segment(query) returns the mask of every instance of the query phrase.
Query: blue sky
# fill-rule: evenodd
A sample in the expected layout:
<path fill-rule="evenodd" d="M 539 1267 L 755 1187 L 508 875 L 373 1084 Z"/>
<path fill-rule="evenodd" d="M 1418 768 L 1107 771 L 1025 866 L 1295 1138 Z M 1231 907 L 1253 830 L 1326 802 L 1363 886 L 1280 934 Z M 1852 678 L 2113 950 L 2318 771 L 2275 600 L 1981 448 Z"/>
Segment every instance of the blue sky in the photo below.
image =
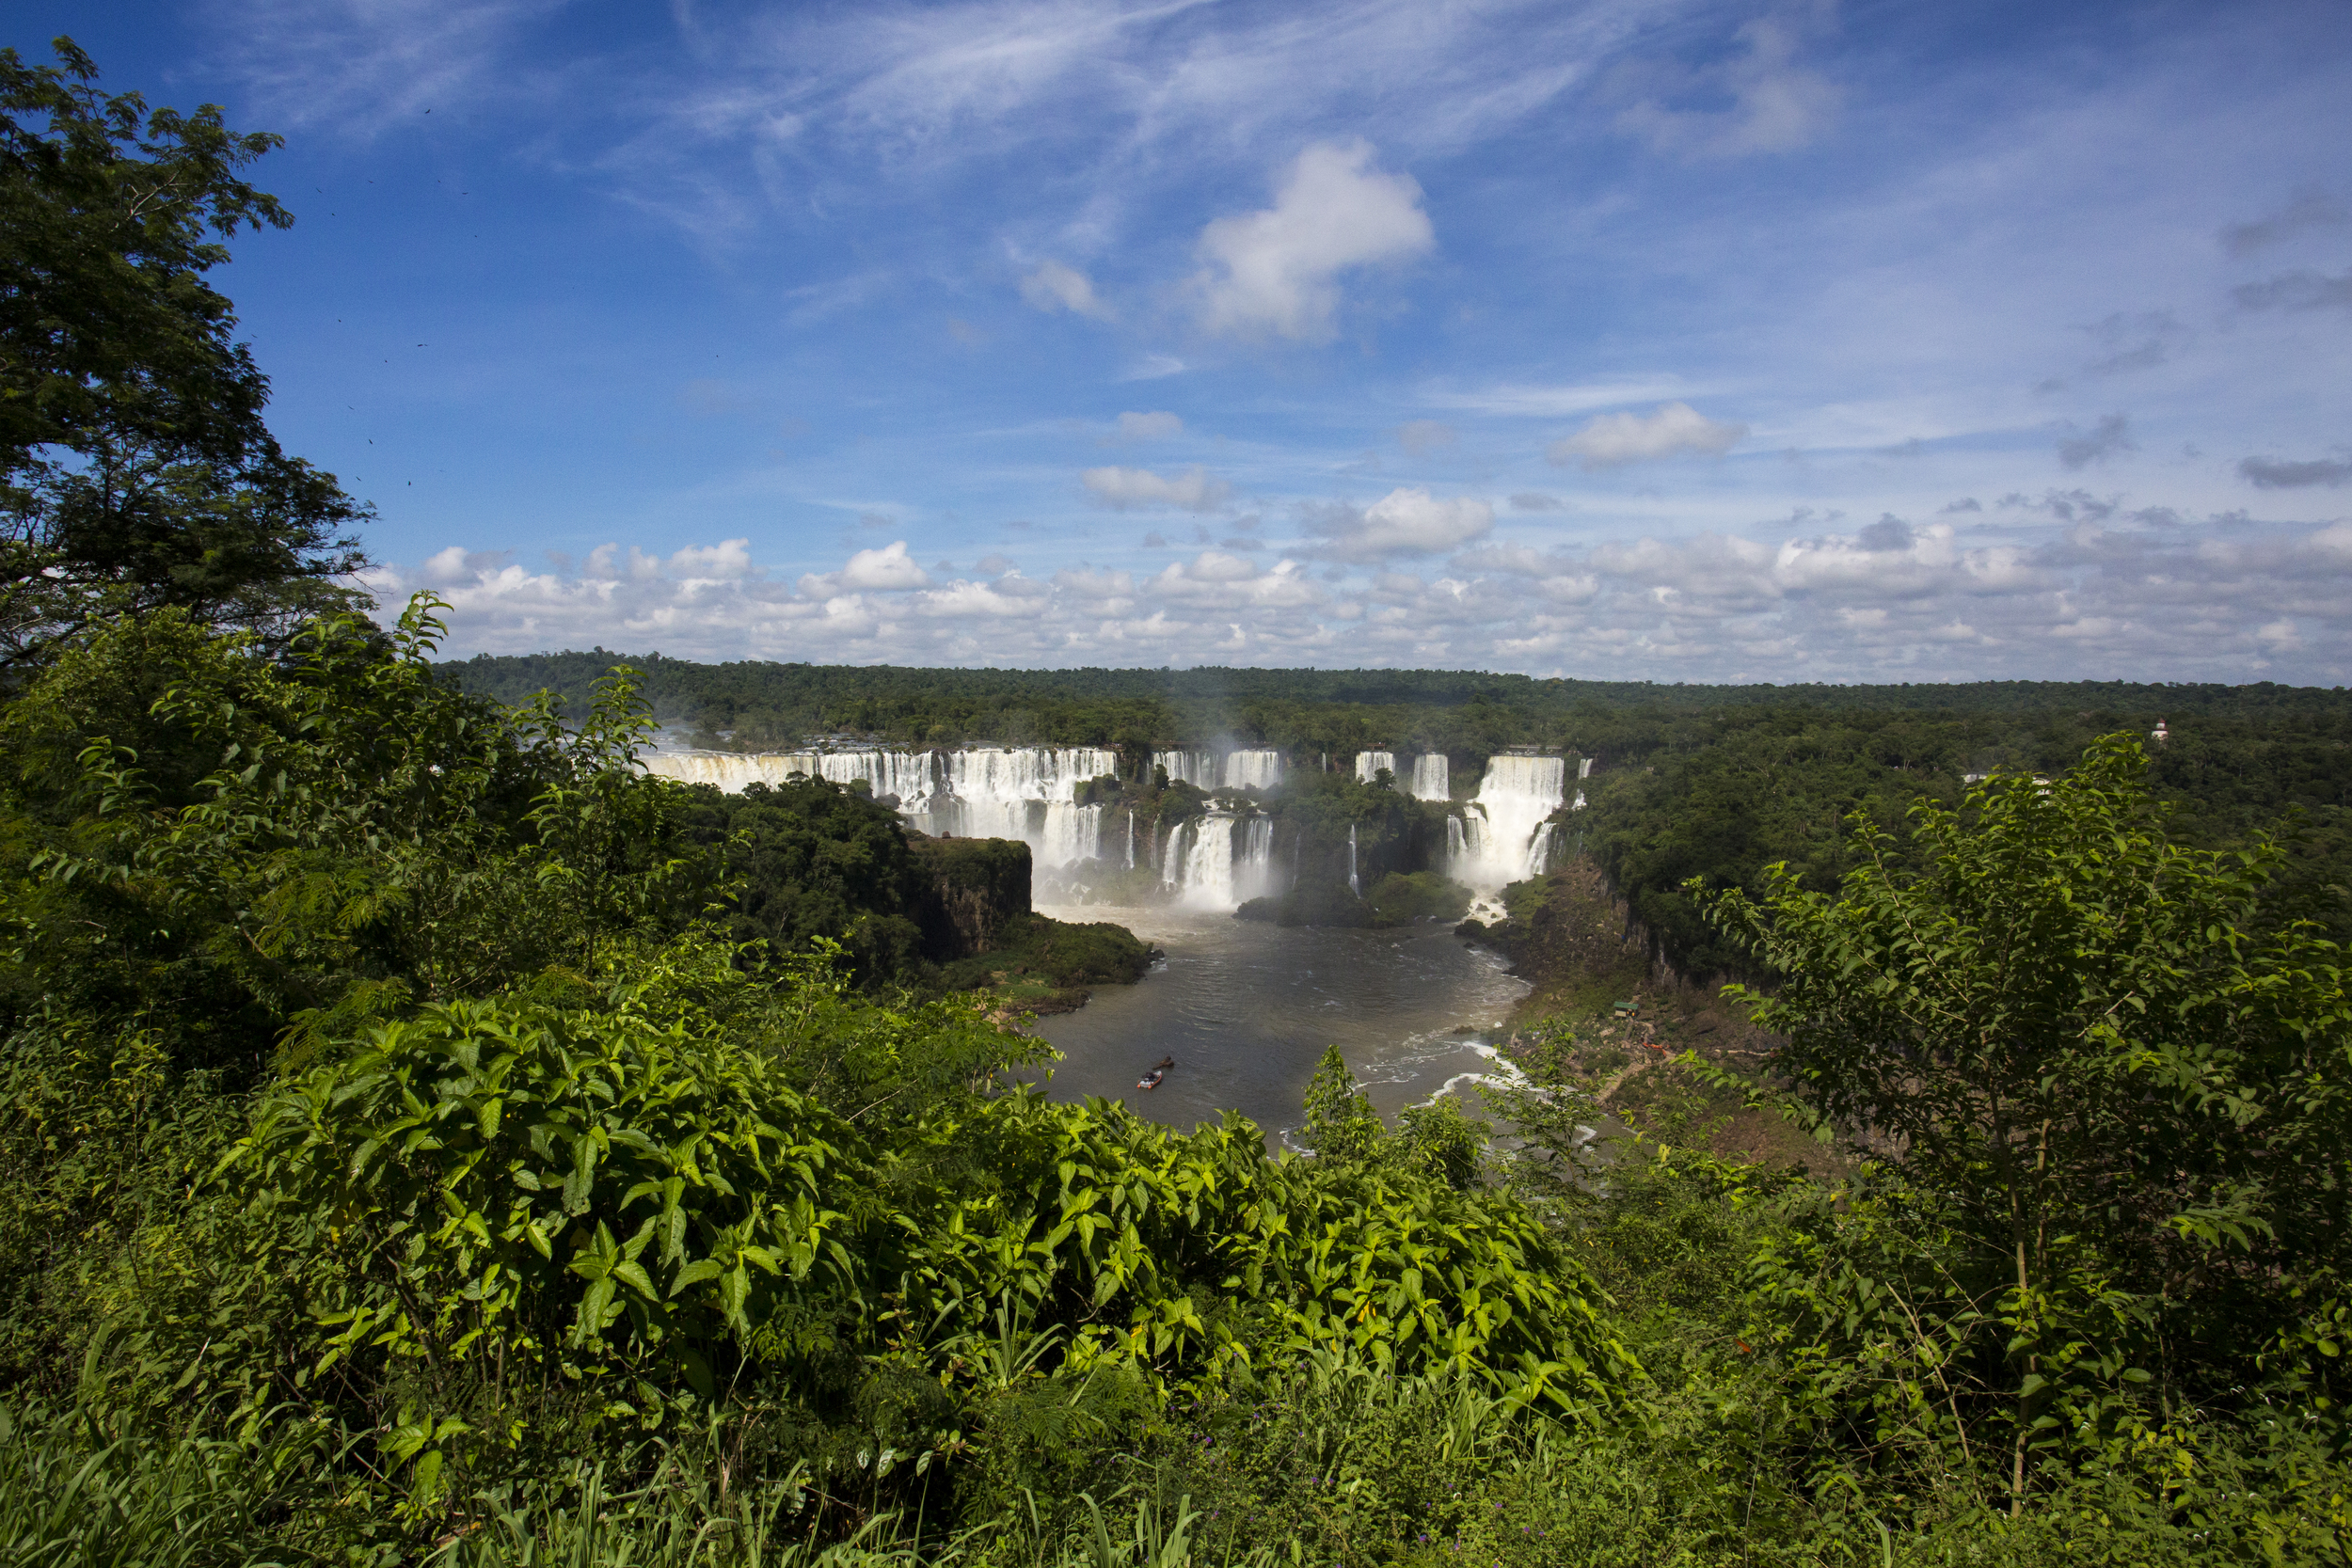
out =
<path fill-rule="evenodd" d="M 380 511 L 366 538 L 385 601 L 428 588 L 451 601 L 453 652 L 576 647 L 865 663 L 1459 665 L 1604 678 L 1803 681 L 2005 677 L 2352 681 L 2352 6 L 1506 3 L 563 4 L 561 0 L 200 0 L 15 8 L 8 40 L 31 56 L 69 32 L 121 87 L 287 136 L 257 176 L 299 215 L 293 231 L 244 239 L 222 278 L 275 385 L 274 428 Z"/>

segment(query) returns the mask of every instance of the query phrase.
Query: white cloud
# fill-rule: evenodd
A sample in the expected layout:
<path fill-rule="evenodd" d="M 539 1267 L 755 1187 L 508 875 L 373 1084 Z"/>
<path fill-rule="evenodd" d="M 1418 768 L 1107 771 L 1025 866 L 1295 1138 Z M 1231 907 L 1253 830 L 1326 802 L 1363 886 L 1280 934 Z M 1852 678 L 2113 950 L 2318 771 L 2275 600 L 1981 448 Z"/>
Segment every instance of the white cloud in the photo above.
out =
<path fill-rule="evenodd" d="M 1339 274 L 1354 268 L 1410 259 L 1434 247 L 1434 230 L 1420 204 L 1421 188 L 1410 177 L 1370 168 L 1375 153 L 1369 143 L 1359 140 L 1347 144 L 1317 143 L 1301 151 L 1280 182 L 1273 208 L 1213 220 L 1203 231 L 1198 247 L 1209 265 L 1196 278 L 1204 326 L 1213 333 L 1246 338 L 1272 335 L 1316 343 L 1335 336 Z"/>
<path fill-rule="evenodd" d="M 1184 434 L 1184 422 L 1178 415 L 1166 411 L 1122 412 L 1118 417 L 1118 433 L 1120 437 L 1131 440 L 1147 440 L 1170 438 Z"/>
<path fill-rule="evenodd" d="M 1150 353 L 1120 373 L 1118 379 L 1126 382 L 1159 379 L 1182 373 L 1189 368 L 1183 359 L 1163 353 Z"/>
<path fill-rule="evenodd" d="M 881 548 L 860 550 L 851 556 L 840 578 L 845 587 L 865 590 L 898 590 L 927 587 L 930 580 L 925 571 L 909 557 L 906 541 L 896 541 Z"/>
<path fill-rule="evenodd" d="M 748 538 L 737 538 L 710 546 L 687 546 L 674 553 L 670 564 L 673 575 L 682 578 L 737 578 L 749 575 L 754 569 L 750 554 Z M 877 552 L 862 552 L 859 559 Z M 903 546 L 895 546 L 903 556 Z"/>
<path fill-rule="evenodd" d="M 501 60 L 533 23 L 561 8 L 564 0 L 306 0 L 296 7 L 282 0 L 215 0 L 210 8 L 221 37 L 231 41 L 230 64 L 267 109 L 266 122 L 294 127 L 330 121 L 367 135 L 421 119 L 429 110 L 456 113 L 488 94 L 516 97 L 519 74 L 501 68 Z"/>
<path fill-rule="evenodd" d="M 1596 417 L 1581 430 L 1550 445 L 1545 453 L 1550 462 L 1561 467 L 1576 461 L 1589 471 L 1688 453 L 1721 456 L 1749 433 L 1746 424 L 1711 421 L 1682 402 L 1665 404 L 1645 417 L 1623 412 Z"/>
<path fill-rule="evenodd" d="M 1057 261 L 1045 260 L 1021 281 L 1024 299 L 1034 308 L 1049 312 L 1058 309 L 1103 321 L 1113 320 L 1113 312 L 1096 294 L 1092 282 L 1085 274 Z"/>
<path fill-rule="evenodd" d="M 1343 561 L 1373 562 L 1399 555 L 1443 553 L 1482 539 L 1492 531 L 1493 510 L 1487 501 L 1468 498 L 1438 500 L 1426 489 L 1399 487 L 1359 514 L 1351 509 L 1331 509 L 1321 520 L 1328 539 L 1319 552 Z"/>
<path fill-rule="evenodd" d="M 1224 481 L 1211 478 L 1197 467 L 1181 475 L 1167 478 L 1152 470 L 1113 466 L 1088 469 L 1080 477 L 1085 489 L 1098 503 L 1118 510 L 1171 508 L 1198 514 L 1220 510 L 1230 499 L 1232 486 Z"/>
<path fill-rule="evenodd" d="M 1601 408 L 1696 394 L 1677 377 L 1657 376 L 1613 382 L 1547 385 L 1509 383 L 1476 388 L 1426 388 L 1421 392 L 1421 401 L 1433 406 L 1509 418 L 1564 418 Z"/>
<path fill-rule="evenodd" d="M 1713 67 L 1693 71 L 1658 66 L 1631 72 L 1627 79 L 1656 89 L 1619 115 L 1618 127 L 1646 140 L 1656 150 L 1690 157 L 1724 157 L 1791 150 L 1810 144 L 1835 116 L 1842 95 L 1824 76 L 1793 64 L 1798 40 L 1795 28 L 1776 17 L 1751 21 L 1738 31 L 1745 54 Z M 1729 96 L 1731 105 L 1724 109 L 1677 107 L 1674 101 Z"/>
<path fill-rule="evenodd" d="M 762 657 L 836 662 L 1178 665 L 1216 658 L 1267 664 L 1454 665 L 1608 678 L 1804 680 L 2046 677 L 2055 664 L 2084 677 L 2352 681 L 2352 524 L 2133 523 L 2157 508 L 2005 512 L 2011 523 L 1880 520 L 1825 531 L 1811 517 L 1692 537 L 1629 537 L 1592 546 L 1487 538 L 1486 503 L 1400 490 L 1360 514 L 1333 510 L 1319 563 L 1287 556 L 1268 564 L 1214 546 L 1148 576 L 1109 566 L 1073 567 L 1036 580 L 993 559 L 981 578 L 926 582 L 899 546 L 861 553 L 839 571 L 784 582 L 735 540 L 656 554 L 610 544 L 573 570 L 528 571 L 501 553 L 453 546 L 369 580 L 385 607 L 427 587 L 452 603 L 452 655 L 601 646 L 708 659 Z M 1435 575 L 1379 564 L 1441 549 L 1449 537 L 1460 544 Z"/>

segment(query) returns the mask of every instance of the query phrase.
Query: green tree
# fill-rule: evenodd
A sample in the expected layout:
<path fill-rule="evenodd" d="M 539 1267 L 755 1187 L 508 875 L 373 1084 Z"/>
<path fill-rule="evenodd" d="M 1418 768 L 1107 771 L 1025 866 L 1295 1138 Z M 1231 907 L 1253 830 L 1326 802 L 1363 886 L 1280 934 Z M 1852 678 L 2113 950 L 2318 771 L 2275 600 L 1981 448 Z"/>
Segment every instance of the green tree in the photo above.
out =
<path fill-rule="evenodd" d="M 368 515 L 330 476 L 282 451 L 262 419 L 269 384 L 235 331 L 231 303 L 204 280 L 239 229 L 287 228 L 293 219 L 278 201 L 237 176 L 280 138 L 227 130 L 218 108 L 149 110 L 139 94 L 103 95 L 89 56 L 61 37 L 56 66 L 28 66 L 14 50 L 0 50 L 0 664 L 33 657 L 100 613 L 179 606 L 209 623 L 248 626 L 281 640 L 307 615 L 349 605 L 357 594 L 337 581 L 366 562 L 347 531 Z"/>
<path fill-rule="evenodd" d="M 1303 1138 L 1319 1159 L 1335 1164 L 1360 1164 L 1376 1158 L 1388 1133 L 1375 1110 L 1359 1089 L 1337 1045 L 1327 1047 L 1305 1095 Z"/>
<path fill-rule="evenodd" d="M 2264 897 L 2284 853 L 2266 840 L 2238 854 L 2197 852 L 2169 843 L 2134 741 L 2103 739 L 2064 777 L 1996 774 L 1954 811 L 1924 801 L 1911 808 L 1908 847 L 1856 818 L 1855 868 L 1835 895 L 1806 890 L 1789 865 L 1769 867 L 1760 903 L 1734 891 L 1711 899 L 1711 914 L 1788 978 L 1775 992 L 1746 994 L 1756 1022 L 1785 1037 L 1772 1063 L 1821 1124 L 1864 1145 L 1882 1179 L 1850 1232 L 1938 1236 L 1951 1381 L 1972 1374 L 2007 1433 L 2006 1481 L 2019 1508 L 2037 1452 L 2113 1430 L 2116 1393 L 2154 1379 L 2165 1400 L 2223 1401 L 2250 1386 L 2296 1396 L 2306 1410 L 2339 1410 L 2352 1099 L 2352 1015 L 2338 950 L 2309 925 L 2274 919 Z"/>

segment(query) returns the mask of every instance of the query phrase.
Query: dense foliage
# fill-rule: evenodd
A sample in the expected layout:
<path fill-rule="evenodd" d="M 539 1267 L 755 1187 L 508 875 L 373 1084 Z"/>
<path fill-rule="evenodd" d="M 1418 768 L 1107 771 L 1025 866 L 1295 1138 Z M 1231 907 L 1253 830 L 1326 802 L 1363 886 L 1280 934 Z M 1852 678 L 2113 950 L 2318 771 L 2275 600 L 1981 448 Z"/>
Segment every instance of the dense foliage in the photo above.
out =
<path fill-rule="evenodd" d="M 1627 1372 L 1580 1270 L 1524 1210 L 1451 1171 L 1278 1162 L 1246 1123 L 1176 1134 L 1102 1105 L 1057 1105 L 999 1084 L 1040 1052 L 961 1001 L 879 1004 L 848 989 L 829 943 L 780 965 L 724 938 L 726 845 L 704 846 L 711 802 L 628 766 L 641 721 L 617 682 L 582 732 L 554 731 L 542 709 L 502 714 L 429 677 L 430 622 L 418 611 L 389 640 L 352 621 L 321 623 L 278 662 L 169 613 L 110 626 L 66 653 L 8 709 L 7 787 L 5 1230 L 19 1268 L 0 1312 L 6 1386 L 139 1442 L 213 1432 L 249 1447 L 313 1433 L 345 1460 L 314 1468 L 277 1529 L 289 1550 L 426 1540 L 568 1456 L 695 1440 L 721 1445 L 765 1483 L 811 1487 L 819 1536 L 902 1501 L 941 1528 L 986 1522 L 1026 1484 L 1041 1517 L 1068 1520 L 1074 1497 L 1035 1497 L 1036 1434 L 1073 1421 L 1109 1443 L 1180 1390 L 1269 1374 L 1317 1354 L 1402 1376 L 1467 1375 L 1491 1397 L 1562 1414 L 1604 1406 Z"/>

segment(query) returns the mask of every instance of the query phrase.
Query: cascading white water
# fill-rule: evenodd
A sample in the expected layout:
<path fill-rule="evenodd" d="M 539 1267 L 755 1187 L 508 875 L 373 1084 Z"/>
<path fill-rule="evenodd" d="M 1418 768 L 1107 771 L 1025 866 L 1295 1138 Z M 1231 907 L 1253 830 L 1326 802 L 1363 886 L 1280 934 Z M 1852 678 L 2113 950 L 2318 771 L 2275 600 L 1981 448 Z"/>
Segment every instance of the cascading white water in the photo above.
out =
<path fill-rule="evenodd" d="M 934 834 L 1020 839 L 1029 845 L 1035 864 L 1044 870 L 1100 857 L 1103 807 L 1076 803 L 1076 791 L 1084 782 L 1118 771 L 1117 753 L 1099 748 L 983 748 L 953 752 L 856 751 L 756 754 L 671 752 L 649 752 L 639 760 L 648 772 L 691 783 L 707 783 L 735 793 L 755 781 L 775 785 L 798 772 L 844 785 L 863 779 L 877 797 L 896 797 L 899 813 L 917 830 Z"/>
<path fill-rule="evenodd" d="M 1581 782 L 1589 778 L 1593 765 L 1593 759 L 1589 757 L 1580 758 L 1578 779 Z"/>
<path fill-rule="evenodd" d="M 1396 771 L 1394 753 L 1387 752 L 1363 752 L 1357 754 L 1354 775 L 1359 783 L 1372 784 L 1377 772 L 1384 769 L 1390 772 L 1393 778 Z"/>
<path fill-rule="evenodd" d="M 1273 857 L 1274 824 L 1272 818 L 1260 816 L 1247 819 L 1237 844 L 1237 861 L 1234 879 L 1238 896 L 1241 900 L 1269 895 L 1277 892 Z"/>
<path fill-rule="evenodd" d="M 644 753 L 638 760 L 647 772 L 689 784 L 711 784 L 732 794 L 755 782 L 772 785 L 781 784 L 796 773 L 816 779 L 823 776 L 819 757 L 814 753 L 771 753 L 755 755 L 701 752 L 682 751 Z"/>
<path fill-rule="evenodd" d="M 1587 803 L 1584 792 L 1580 789 L 1576 794 L 1569 809 L 1574 810 L 1581 810 L 1586 808 Z"/>
<path fill-rule="evenodd" d="M 1216 788 L 1220 783 L 1216 754 L 1206 751 L 1181 750 L 1177 751 L 1155 751 L 1152 754 L 1153 767 L 1165 769 L 1170 783 L 1183 782 L 1205 790 Z"/>
<path fill-rule="evenodd" d="M 1248 900 L 1276 892 L 1272 859 L 1273 821 L 1264 816 L 1241 816 L 1216 811 L 1178 824 L 1169 838 L 1161 880 L 1179 902 L 1198 908 L 1230 910 Z"/>
<path fill-rule="evenodd" d="M 1480 892 L 1488 893 L 1548 870 L 1552 836 L 1546 819 L 1563 804 L 1565 767 L 1558 757 L 1497 756 L 1490 758 L 1477 796 L 1460 816 L 1448 819 L 1448 875 Z"/>
<path fill-rule="evenodd" d="M 1358 827 L 1351 822 L 1348 842 L 1348 885 L 1352 894 L 1360 896 L 1360 888 L 1358 870 Z"/>
<path fill-rule="evenodd" d="M 1127 829 L 1125 857 L 1125 868 L 1132 871 L 1136 865 L 1135 829 L 1135 814 L 1131 809 L 1127 814 Z"/>
<path fill-rule="evenodd" d="M 1091 778 L 1117 773 L 1117 754 L 1096 748 L 1022 748 L 959 751 L 944 755 L 945 795 L 932 802 L 929 823 L 915 822 L 923 831 L 957 836 L 1019 838 L 1028 843 L 1040 868 L 1058 867 L 1101 856 L 1101 806 L 1076 804 L 1077 788 Z"/>
<path fill-rule="evenodd" d="M 1415 758 L 1409 793 L 1416 799 L 1443 800 L 1451 798 L 1449 761 L 1444 753 L 1426 753 Z"/>
<path fill-rule="evenodd" d="M 1229 752 L 1224 759 L 1221 784 L 1228 788 L 1270 789 L 1281 784 L 1282 765 L 1280 752 L 1273 750 L 1246 750 Z"/>

